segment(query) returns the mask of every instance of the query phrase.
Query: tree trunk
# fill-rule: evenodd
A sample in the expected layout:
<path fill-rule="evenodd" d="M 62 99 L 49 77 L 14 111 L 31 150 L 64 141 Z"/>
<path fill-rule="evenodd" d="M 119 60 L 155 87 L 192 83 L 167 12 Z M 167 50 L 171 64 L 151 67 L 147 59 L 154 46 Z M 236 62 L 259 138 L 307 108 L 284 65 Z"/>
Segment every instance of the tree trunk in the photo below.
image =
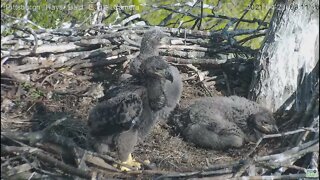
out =
<path fill-rule="evenodd" d="M 260 55 L 256 64 L 253 78 L 249 94 L 249 98 L 255 100 L 274 112 L 293 107 L 295 111 L 300 111 L 304 110 L 311 99 L 315 85 L 319 77 L 318 65 L 319 61 L 319 14 L 318 12 L 319 0 L 296 0 L 290 1 L 278 0 L 275 4 L 275 9 L 270 26 L 269 31 L 265 38 L 263 47 L 261 48 Z"/>

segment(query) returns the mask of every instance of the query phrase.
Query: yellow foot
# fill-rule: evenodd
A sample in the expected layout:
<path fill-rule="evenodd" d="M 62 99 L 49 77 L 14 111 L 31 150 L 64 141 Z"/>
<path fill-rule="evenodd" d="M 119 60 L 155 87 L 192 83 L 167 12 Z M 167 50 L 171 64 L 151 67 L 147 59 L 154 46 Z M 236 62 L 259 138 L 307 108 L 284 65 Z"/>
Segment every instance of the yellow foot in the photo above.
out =
<path fill-rule="evenodd" d="M 148 165 L 150 165 L 151 162 L 148 160 L 144 160 L 144 163 Z"/>
<path fill-rule="evenodd" d="M 121 163 L 130 167 L 130 168 L 123 166 L 119 165 L 115 165 L 115 167 L 119 168 L 122 171 L 131 171 L 132 169 L 137 170 L 141 168 L 141 164 L 133 159 L 131 155 L 132 154 L 129 154 L 128 159 L 125 161 Z"/>

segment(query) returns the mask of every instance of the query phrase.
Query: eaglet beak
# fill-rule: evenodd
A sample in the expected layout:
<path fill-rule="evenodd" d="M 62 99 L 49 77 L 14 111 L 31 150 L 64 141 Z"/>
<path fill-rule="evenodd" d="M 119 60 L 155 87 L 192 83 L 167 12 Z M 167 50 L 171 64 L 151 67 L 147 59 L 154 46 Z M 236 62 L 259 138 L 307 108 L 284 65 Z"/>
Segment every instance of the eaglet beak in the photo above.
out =
<path fill-rule="evenodd" d="M 171 71 L 167 70 L 165 70 L 165 76 L 164 77 L 172 83 L 173 81 L 173 77 Z"/>
<path fill-rule="evenodd" d="M 173 77 L 170 70 L 165 69 L 163 70 L 159 71 L 161 72 L 156 73 L 158 76 L 166 79 L 170 81 L 171 82 L 173 82 Z"/>
<path fill-rule="evenodd" d="M 166 33 L 162 32 L 160 36 L 161 36 L 160 45 L 161 47 L 161 45 L 165 45 L 169 43 L 171 42 L 169 41 L 173 38 L 168 37 L 171 35 L 168 33 Z"/>
<path fill-rule="evenodd" d="M 279 131 L 276 125 L 265 125 L 267 126 L 262 126 L 262 131 L 267 134 L 276 133 L 280 132 Z"/>

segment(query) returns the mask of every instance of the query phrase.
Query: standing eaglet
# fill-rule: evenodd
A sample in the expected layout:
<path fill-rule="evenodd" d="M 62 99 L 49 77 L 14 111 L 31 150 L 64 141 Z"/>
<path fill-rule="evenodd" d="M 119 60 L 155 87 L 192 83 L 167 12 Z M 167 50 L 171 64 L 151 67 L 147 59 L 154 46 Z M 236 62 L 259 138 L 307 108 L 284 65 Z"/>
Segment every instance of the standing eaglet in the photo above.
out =
<path fill-rule="evenodd" d="M 151 129 L 155 123 L 155 113 L 163 108 L 167 101 L 164 91 L 164 83 L 168 80 L 172 82 L 173 78 L 169 67 L 167 63 L 159 57 L 151 57 L 142 62 L 141 67 L 141 74 L 144 75 L 145 80 L 143 84 L 128 83 L 119 87 L 120 88 L 115 87 L 109 91 L 115 91 L 108 94 L 113 96 L 108 98 L 108 99 L 96 105 L 89 113 L 88 124 L 90 130 L 90 134 L 95 138 L 95 149 L 100 153 L 108 152 L 110 150 L 116 150 L 120 160 L 126 165 L 140 167 L 140 164 L 132 159 L 131 154 L 138 140 L 142 140 L 144 137 Z"/>
<path fill-rule="evenodd" d="M 129 73 L 134 77 L 139 77 L 140 73 L 139 73 L 141 68 L 140 66 L 143 61 L 152 56 L 158 56 L 159 52 L 158 47 L 160 44 L 161 39 L 167 36 L 165 33 L 160 30 L 160 28 L 155 27 L 146 32 L 143 36 L 142 41 L 141 39 L 140 53 L 138 57 L 132 60 L 131 64 L 130 62 Z M 157 112 L 158 116 L 162 119 L 167 119 L 170 114 L 174 109 L 179 102 L 181 97 L 183 86 L 182 79 L 178 69 L 176 67 L 169 65 L 170 70 L 173 77 L 173 82 L 166 81 L 164 85 L 164 92 L 168 100 L 167 101 L 165 106 L 162 110 Z"/>
<path fill-rule="evenodd" d="M 192 102 L 190 106 L 182 110 L 181 118 L 173 120 L 173 123 L 182 134 L 185 139 L 199 146 L 218 150 L 225 149 L 232 147 L 241 147 L 246 142 L 255 142 L 264 134 L 276 133 L 278 131 L 275 120 L 270 111 L 264 108 L 257 103 L 241 97 L 236 96 L 224 97 L 220 97 L 206 97 L 197 99 Z"/>

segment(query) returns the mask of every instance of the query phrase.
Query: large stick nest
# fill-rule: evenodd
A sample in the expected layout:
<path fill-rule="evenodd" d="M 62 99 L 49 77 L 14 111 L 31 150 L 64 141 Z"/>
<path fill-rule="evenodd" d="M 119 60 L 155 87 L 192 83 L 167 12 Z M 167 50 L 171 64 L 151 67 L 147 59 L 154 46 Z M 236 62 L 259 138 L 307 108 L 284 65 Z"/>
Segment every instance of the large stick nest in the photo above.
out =
<path fill-rule="evenodd" d="M 175 178 L 208 177 L 225 178 L 245 176 L 252 176 L 256 178 L 267 176 L 274 178 L 295 178 L 311 176 L 307 169 L 317 169 L 317 155 L 319 142 L 317 125 L 319 121 L 309 115 L 318 108 L 319 95 L 317 90 L 307 112 L 298 114 L 285 114 L 277 118 L 281 131 L 286 133 L 265 136 L 266 140 L 262 139 L 256 144 L 248 144 L 243 148 L 222 152 L 199 148 L 182 140 L 180 136 L 174 133 L 172 127 L 164 123 L 157 125 L 145 141 L 138 145 L 133 155 L 144 164 L 143 170 L 124 173 L 117 170 L 111 164 L 121 164 L 112 153 L 108 155 L 98 154 L 92 151 L 86 123 L 88 112 L 104 94 L 104 90 L 114 83 L 125 69 L 129 61 L 138 54 L 141 35 L 150 27 L 125 27 L 109 29 L 101 26 L 97 26 L 87 29 L 73 28 L 35 31 L 28 28 L 15 27 L 18 31 L 12 35 L 2 37 L 1 44 L 2 65 L 1 75 L 1 166 L 3 179 L 61 177 L 80 177 L 86 179 L 99 177 L 104 178 Z M 236 31 L 225 36 L 224 31 L 210 32 L 163 28 L 162 30 L 170 34 L 169 44 L 161 46 L 161 55 L 178 68 L 183 76 L 184 87 L 181 105 L 186 105 L 189 99 L 203 96 L 236 94 L 245 97 L 249 89 L 254 58 L 256 51 L 249 48 L 231 43 L 228 38 L 250 32 Z M 311 123 L 310 128 L 299 128 L 299 119 Z M 143 160 L 149 160 L 152 164 L 146 164 Z"/>

